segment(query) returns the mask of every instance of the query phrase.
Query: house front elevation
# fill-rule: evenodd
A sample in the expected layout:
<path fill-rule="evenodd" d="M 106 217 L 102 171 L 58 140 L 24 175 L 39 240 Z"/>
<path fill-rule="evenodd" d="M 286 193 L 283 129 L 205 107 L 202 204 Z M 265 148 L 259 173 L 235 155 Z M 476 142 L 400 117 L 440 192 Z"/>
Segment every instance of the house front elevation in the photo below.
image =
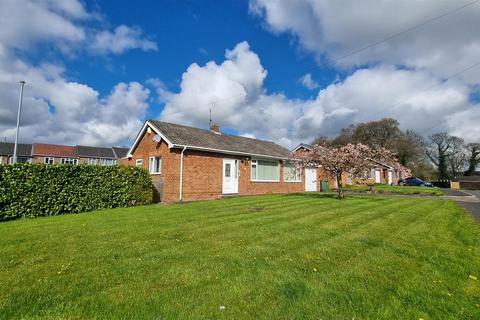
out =
<path fill-rule="evenodd" d="M 144 124 L 128 153 L 127 159 L 123 163 L 134 166 L 140 166 L 149 170 L 161 201 L 173 201 L 215 198 L 227 195 L 249 195 L 271 193 L 281 193 L 305 191 L 304 171 L 297 169 L 292 161 L 292 155 L 290 151 L 272 142 L 233 135 L 221 133 L 218 126 L 212 126 L 211 130 L 206 130 L 148 119 Z"/>

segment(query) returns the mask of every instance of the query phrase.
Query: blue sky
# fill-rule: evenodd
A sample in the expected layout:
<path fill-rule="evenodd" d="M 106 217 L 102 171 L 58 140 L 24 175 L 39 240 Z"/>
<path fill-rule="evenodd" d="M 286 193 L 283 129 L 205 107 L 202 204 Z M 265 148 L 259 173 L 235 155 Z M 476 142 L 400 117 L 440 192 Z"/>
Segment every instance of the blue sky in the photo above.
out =
<path fill-rule="evenodd" d="M 300 141 L 307 142 L 319 135 L 335 135 L 340 129 L 352 123 L 394 116 L 404 129 L 413 129 L 426 136 L 439 131 L 447 131 L 470 141 L 480 140 L 479 128 L 480 40 L 476 35 L 480 27 L 480 3 L 435 0 L 394 2 L 381 0 L 355 1 L 303 0 L 183 1 L 60 1 L 4 0 L 0 5 L 0 134 L 13 141 L 19 80 L 27 79 L 24 113 L 22 117 L 21 141 L 103 145 L 128 145 L 134 138 L 144 120 L 150 117 L 204 128 L 208 126 L 208 110 L 212 107 L 214 121 L 219 123 L 224 131 L 274 141 L 290 148 Z M 335 58 L 408 29 L 442 15 L 439 19 L 341 60 Z"/>
<path fill-rule="evenodd" d="M 89 83 L 106 95 L 119 80 L 125 82 L 160 78 L 170 90 L 178 91 L 181 75 L 191 63 L 195 62 L 202 66 L 210 60 L 220 63 L 224 60 L 225 50 L 233 47 L 241 41 L 248 41 L 252 50 L 261 57 L 263 67 L 269 71 L 265 83 L 266 89 L 276 92 L 283 92 L 290 97 L 308 98 L 316 94 L 302 85 L 297 80 L 309 70 L 315 80 L 326 86 L 334 80 L 338 72 L 327 68 L 318 68 L 314 57 L 292 45 L 293 38 L 285 34 L 275 35 L 267 31 L 262 25 L 262 20 L 249 14 L 248 1 L 121 1 L 99 2 L 99 10 L 107 15 L 112 25 L 124 24 L 139 26 L 150 37 L 158 43 L 158 51 L 143 52 L 134 50 L 117 57 L 97 57 L 93 59 L 77 59 L 67 62 L 68 68 L 73 71 L 72 78 Z M 153 104 L 149 116 L 157 117 L 162 106 Z"/>

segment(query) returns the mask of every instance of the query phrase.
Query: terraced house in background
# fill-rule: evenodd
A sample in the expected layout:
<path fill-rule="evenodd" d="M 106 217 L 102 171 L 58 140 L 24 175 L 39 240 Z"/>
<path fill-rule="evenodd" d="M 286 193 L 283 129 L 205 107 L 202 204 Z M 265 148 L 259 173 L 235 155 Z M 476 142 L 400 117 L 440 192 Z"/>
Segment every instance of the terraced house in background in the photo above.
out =
<path fill-rule="evenodd" d="M 114 147 L 73 146 L 37 143 L 31 144 L 18 144 L 17 161 L 20 163 L 33 163 L 56 164 L 75 165 L 79 164 L 102 165 L 113 165 L 118 164 L 119 160 L 127 155 L 128 148 Z M 7 164 L 12 162 L 14 147 L 13 143 L 4 142 L 0 144 L 0 164 Z"/>

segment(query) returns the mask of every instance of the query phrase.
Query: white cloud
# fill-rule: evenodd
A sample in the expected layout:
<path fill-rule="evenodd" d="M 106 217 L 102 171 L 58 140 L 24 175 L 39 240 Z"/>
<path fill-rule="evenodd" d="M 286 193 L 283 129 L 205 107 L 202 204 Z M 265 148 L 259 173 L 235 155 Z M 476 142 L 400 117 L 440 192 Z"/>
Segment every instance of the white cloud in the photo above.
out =
<path fill-rule="evenodd" d="M 8 140 L 12 142 L 14 136 L 18 98 L 18 79 L 28 79 L 25 89 L 21 123 L 21 140 L 57 143 L 97 145 L 121 145 L 132 139 L 138 130 L 146 113 L 150 91 L 137 82 L 117 84 L 108 96 L 102 98 L 98 92 L 87 85 L 66 80 L 61 71 L 47 67 L 34 67 L 15 59 L 0 59 L 0 136 L 6 136 Z"/>
<path fill-rule="evenodd" d="M 318 133 L 330 135 L 337 133 L 339 128 L 344 127 L 355 122 L 362 122 L 385 117 L 392 117 L 398 120 L 403 128 L 413 129 L 421 133 L 427 133 L 433 129 L 441 130 L 445 128 L 444 117 L 460 112 L 469 107 L 469 87 L 461 82 L 443 82 L 426 72 L 410 70 L 400 70 L 393 67 L 379 66 L 371 69 L 359 69 L 343 81 L 332 84 L 320 91 L 316 99 L 307 104 L 303 109 L 303 114 L 295 123 L 296 132 L 303 130 L 304 137 L 314 138 Z"/>
<path fill-rule="evenodd" d="M 157 51 L 158 49 L 156 43 L 150 40 L 142 38 L 142 30 L 136 27 L 134 29 L 124 25 L 120 25 L 112 32 L 107 30 L 99 32 L 94 36 L 94 40 L 91 46 L 92 51 L 102 54 L 110 53 L 117 54 L 121 54 L 128 50 L 135 49 L 140 49 L 144 51 L 151 51 L 149 50 Z"/>
<path fill-rule="evenodd" d="M 261 65 L 259 57 L 251 50 L 246 42 L 241 42 L 232 51 L 227 50 L 225 61 L 218 65 L 212 61 L 203 66 L 192 64 L 183 75 L 179 93 L 169 93 L 166 106 L 160 117 L 164 120 L 202 127 L 208 127 L 209 107 L 212 107 L 214 121 L 224 127 L 236 129 L 243 135 L 273 140 L 289 147 L 298 142 L 302 136 L 304 141 L 308 141 L 319 135 L 336 135 L 339 129 L 355 122 L 367 121 L 384 117 L 393 117 L 399 120 L 402 127 L 416 130 L 423 134 L 432 129 L 443 130 L 447 128 L 446 117 L 459 114 L 470 108 L 469 97 L 469 86 L 460 81 L 444 81 L 425 71 L 398 69 L 392 66 L 379 66 L 368 69 L 359 69 L 342 81 L 336 81 L 319 92 L 317 98 L 306 100 L 292 100 L 281 94 L 268 94 L 262 85 L 268 72 Z M 464 120 L 474 125 L 474 118 Z"/>
<path fill-rule="evenodd" d="M 319 84 L 313 80 L 312 75 L 309 73 L 307 73 L 299 79 L 299 82 L 305 87 L 311 90 L 313 90 L 319 87 Z"/>
<path fill-rule="evenodd" d="M 27 49 L 36 44 L 42 41 L 64 41 L 72 43 L 83 41 L 86 37 L 84 28 L 79 25 L 79 22 L 89 17 L 82 6 L 77 0 L 70 0 L 57 2 L 47 1 L 9 0 L 0 1 L 0 21 L 2 21 L 2 26 L 0 29 L 0 43 L 4 46 L 21 49 Z"/>
<path fill-rule="evenodd" d="M 480 132 L 480 105 L 476 104 L 465 110 L 454 114 L 445 118 L 446 122 L 446 127 L 451 134 L 464 138 L 466 142 L 479 142 Z M 429 134 L 435 133 L 437 131 L 433 131 Z"/>
<path fill-rule="evenodd" d="M 107 96 L 102 97 L 95 89 L 85 84 L 66 79 L 64 68 L 50 63 L 31 64 L 19 57 L 18 52 L 35 49 L 38 44 L 51 44 L 61 49 L 76 50 L 93 35 L 85 23 L 94 18 L 84 8 L 80 2 L 74 0 L 58 1 L 10 1 L 0 1 L 0 19 L 2 23 L 0 30 L 0 137 L 6 136 L 10 142 L 14 139 L 19 89 L 18 80 L 26 80 L 20 135 L 21 141 L 29 142 L 34 141 L 56 143 L 99 145 L 124 145 L 135 136 L 146 114 L 150 91 L 137 82 L 118 83 Z M 141 36 L 138 30 L 122 26 L 115 31 L 115 35 L 123 35 L 131 39 L 122 42 L 108 52 L 116 53 L 137 47 L 132 37 Z M 148 49 L 152 44 L 139 41 L 138 46 L 142 49 Z"/>
<path fill-rule="evenodd" d="M 295 113 L 297 109 L 294 102 L 289 100 L 283 95 L 279 94 L 267 95 L 264 90 L 263 83 L 267 73 L 261 64 L 258 56 L 251 51 L 247 42 L 241 42 L 232 50 L 227 50 L 225 55 L 226 59 L 223 63 L 217 64 L 213 61 L 208 62 L 205 66 L 191 64 L 183 75 L 180 87 L 181 91 L 177 94 L 170 94 L 167 104 L 160 116 L 163 120 L 202 127 L 208 127 L 209 119 L 209 108 L 211 108 L 213 121 L 225 127 L 234 129 L 245 135 L 271 139 L 289 145 L 290 137 L 291 120 L 296 118 Z"/>
<path fill-rule="evenodd" d="M 295 1 L 283 0 L 272 1 L 266 0 L 250 0 L 250 11 L 263 18 L 266 27 L 274 33 L 288 33 L 294 36 L 302 48 L 313 53 L 321 60 L 325 56 L 327 62 L 360 48 L 364 47 L 450 11 L 468 2 L 451 0 L 439 2 L 435 0 L 417 1 L 399 1 L 377 0 L 358 1 L 300 0 Z M 380 62 L 386 64 L 403 65 L 419 69 L 426 69 L 438 76 L 446 77 L 478 62 L 480 54 L 480 39 L 477 35 L 480 28 L 480 4 L 476 3 L 464 9 L 432 22 L 412 31 L 343 59 L 335 61 L 336 66 L 349 67 Z M 463 79 L 471 83 L 480 83 L 480 67 L 461 75 Z"/>
<path fill-rule="evenodd" d="M 46 0 L 39 1 L 25 0 L 5 0 L 0 2 L 0 20 L 2 24 L 0 31 L 0 44 L 4 47 L 24 50 L 31 49 L 38 44 L 50 43 L 65 53 L 87 49 L 87 53 L 100 55 L 111 54 L 121 54 L 128 50 L 137 49 L 145 51 L 158 50 L 155 42 L 145 38 L 141 29 L 137 27 L 131 27 L 124 25 L 117 26 L 113 31 L 93 28 L 88 24 L 97 21 L 97 14 L 86 11 L 82 3 L 77 0 L 64 0 L 60 1 Z"/>

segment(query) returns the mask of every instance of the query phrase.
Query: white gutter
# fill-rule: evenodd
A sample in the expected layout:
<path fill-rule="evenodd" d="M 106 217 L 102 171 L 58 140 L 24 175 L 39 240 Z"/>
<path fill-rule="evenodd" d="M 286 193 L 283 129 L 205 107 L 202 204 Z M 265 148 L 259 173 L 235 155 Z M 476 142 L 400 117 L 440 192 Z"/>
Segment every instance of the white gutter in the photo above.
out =
<path fill-rule="evenodd" d="M 183 161 L 184 153 L 187 148 L 187 146 L 184 146 L 181 152 L 180 164 L 180 168 L 179 191 L 179 201 L 182 201 L 183 187 Z"/>
<path fill-rule="evenodd" d="M 289 158 L 287 157 L 282 157 L 267 155 L 258 154 L 241 152 L 225 150 L 221 149 L 210 148 L 191 146 L 173 144 L 172 148 L 187 148 L 193 150 L 212 152 L 234 155 L 248 156 L 269 159 L 276 159 L 283 160 L 294 159 L 294 157 Z"/>

